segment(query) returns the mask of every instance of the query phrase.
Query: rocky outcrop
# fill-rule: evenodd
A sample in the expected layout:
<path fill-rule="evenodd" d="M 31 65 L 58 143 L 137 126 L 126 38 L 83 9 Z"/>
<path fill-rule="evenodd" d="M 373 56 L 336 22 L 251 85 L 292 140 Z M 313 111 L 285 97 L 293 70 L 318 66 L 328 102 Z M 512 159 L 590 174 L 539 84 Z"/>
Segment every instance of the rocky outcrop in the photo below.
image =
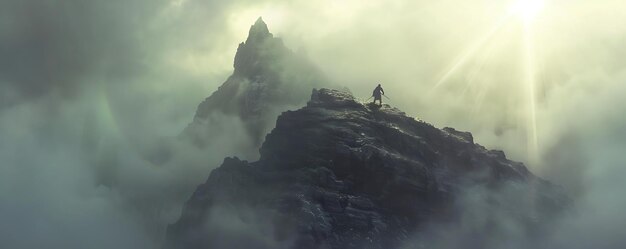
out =
<path fill-rule="evenodd" d="M 467 193 L 480 189 L 485 201 L 480 201 L 486 225 L 477 228 L 464 248 L 485 248 L 491 236 L 496 236 L 500 230 L 514 223 L 529 234 L 540 231 L 541 226 L 566 206 L 567 199 L 556 187 L 532 174 L 523 164 L 506 159 L 503 152 L 489 150 L 475 143 L 470 133 L 457 131 L 451 128 L 439 129 L 429 124 L 407 116 L 399 110 L 386 105 L 379 107 L 360 103 L 349 93 L 335 90 L 322 89 L 314 91 L 306 107 L 295 111 L 288 111 L 279 116 L 275 127 L 267 137 L 260 150 L 261 158 L 255 162 L 242 161 L 236 158 L 226 158 L 221 166 L 213 171 L 205 183 L 199 186 L 185 206 L 180 219 L 168 228 L 167 242 L 171 248 L 398 248 L 415 239 L 419 242 L 420 234 L 430 224 L 455 224 L 463 221 L 463 214 L 470 204 L 464 201 Z M 238 222 L 214 223 L 225 216 L 233 217 Z M 255 226 L 232 230 L 232 224 L 246 224 Z M 263 237 L 250 236 L 250 230 L 259 230 Z M 497 224 L 502 219 L 508 220 L 506 224 Z"/>
<path fill-rule="evenodd" d="M 184 136 L 191 139 L 198 145 L 203 145 L 211 141 L 205 141 L 207 130 L 214 133 L 227 132 L 215 130 L 211 119 L 215 117 L 220 120 L 224 115 L 240 118 L 250 136 L 255 144 L 260 145 L 265 134 L 271 129 L 276 118 L 281 112 L 303 106 L 312 88 L 330 85 L 329 81 L 320 70 L 306 58 L 289 50 L 283 43 L 281 39 L 273 36 L 264 22 L 260 17 L 250 29 L 247 40 L 239 45 L 234 61 L 234 72 L 218 89 L 201 103 L 198 107 L 193 121 L 184 132 Z"/>

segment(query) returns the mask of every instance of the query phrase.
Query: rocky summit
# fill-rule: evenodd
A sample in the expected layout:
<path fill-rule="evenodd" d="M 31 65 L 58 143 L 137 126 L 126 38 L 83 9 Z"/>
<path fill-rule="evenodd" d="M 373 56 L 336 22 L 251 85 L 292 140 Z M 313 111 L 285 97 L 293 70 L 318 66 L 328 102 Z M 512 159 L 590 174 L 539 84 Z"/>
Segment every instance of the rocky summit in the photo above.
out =
<path fill-rule="evenodd" d="M 261 157 L 257 162 L 242 161 L 237 158 L 226 158 L 220 167 L 212 171 L 206 182 L 198 187 L 186 204 L 179 220 L 167 229 L 167 248 L 330 248 L 334 249 L 359 248 L 427 248 L 432 227 L 436 226 L 448 229 L 469 226 L 471 232 L 459 234 L 464 240 L 462 248 L 485 248 L 500 243 L 495 239 L 514 227 L 517 233 L 532 237 L 545 231 L 542 227 L 567 205 L 567 198 L 556 186 L 535 176 L 521 163 L 508 160 L 503 151 L 489 150 L 475 143 L 471 134 L 450 128 L 439 129 L 387 105 L 381 107 L 358 102 L 349 92 L 325 89 L 314 90 L 308 104 L 299 110 L 282 113 L 260 149 Z M 472 225 L 465 223 L 478 215 L 482 214 L 479 222 Z"/>
<path fill-rule="evenodd" d="M 304 105 L 311 88 L 330 86 L 329 80 L 319 69 L 302 54 L 295 53 L 285 46 L 282 40 L 271 33 L 263 20 L 260 18 L 251 26 L 247 40 L 239 45 L 234 60 L 234 70 L 232 75 L 213 93 L 198 106 L 193 122 L 189 125 L 183 134 L 197 145 L 204 145 L 211 140 L 200 134 L 226 132 L 222 130 L 214 130 L 217 125 L 213 122 L 227 116 L 234 117 L 240 119 L 245 127 L 245 131 L 252 139 L 258 148 L 267 132 L 272 128 L 277 116 L 284 111 Z"/>

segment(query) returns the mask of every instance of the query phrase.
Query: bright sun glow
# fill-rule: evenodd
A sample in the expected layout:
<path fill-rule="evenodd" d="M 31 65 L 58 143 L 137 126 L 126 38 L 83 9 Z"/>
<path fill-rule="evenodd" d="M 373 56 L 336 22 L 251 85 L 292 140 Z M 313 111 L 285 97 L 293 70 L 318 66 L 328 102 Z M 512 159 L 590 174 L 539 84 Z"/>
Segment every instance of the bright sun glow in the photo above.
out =
<path fill-rule="evenodd" d="M 520 16 L 525 20 L 523 21 L 532 21 L 537 14 L 543 9 L 544 5 L 544 1 L 542 0 L 520 0 L 518 1 L 512 5 L 511 11 L 516 14 Z"/>
<path fill-rule="evenodd" d="M 532 164 L 539 164 L 539 150 L 538 127 L 536 105 L 536 86 L 539 82 L 537 80 L 537 64 L 535 60 L 534 51 L 533 21 L 544 8 L 544 0 L 516 0 L 511 6 L 508 13 L 499 20 L 489 32 L 482 36 L 474 43 L 452 63 L 452 65 L 442 76 L 430 90 L 434 91 L 462 68 L 472 61 L 480 57 L 480 54 L 490 41 L 499 34 L 503 27 L 510 23 L 512 17 L 519 17 L 523 24 L 522 35 L 523 39 L 522 44 L 524 72 L 524 78 L 520 83 L 525 84 L 526 92 L 527 113 L 526 117 L 527 123 L 527 131 L 528 161 Z M 477 94 L 477 102 L 481 103 L 485 96 L 485 89 L 482 93 Z M 468 87 L 472 82 L 473 76 L 467 81 Z M 476 71 L 471 74 L 476 74 Z"/>

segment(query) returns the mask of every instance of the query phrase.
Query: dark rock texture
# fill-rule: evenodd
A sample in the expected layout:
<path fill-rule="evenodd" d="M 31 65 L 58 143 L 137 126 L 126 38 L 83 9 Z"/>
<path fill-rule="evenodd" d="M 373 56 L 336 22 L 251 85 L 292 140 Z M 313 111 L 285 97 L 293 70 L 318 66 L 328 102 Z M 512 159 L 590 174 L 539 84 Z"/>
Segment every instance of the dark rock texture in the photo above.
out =
<path fill-rule="evenodd" d="M 491 238 L 508 225 L 497 224 L 503 217 L 530 234 L 536 232 L 566 205 L 567 199 L 558 188 L 532 174 L 523 164 L 506 159 L 503 152 L 489 150 L 475 143 L 470 133 L 457 131 L 451 128 L 439 129 L 410 117 L 397 109 L 385 105 L 380 107 L 361 104 L 348 93 L 334 90 L 323 89 L 314 91 L 306 107 L 295 111 L 288 111 L 279 116 L 275 127 L 263 143 L 260 160 L 251 163 L 234 158 L 226 158 L 221 166 L 213 171 L 207 181 L 199 186 L 186 205 L 179 220 L 168 228 L 167 243 L 170 248 L 398 248 L 411 243 L 420 244 L 419 235 L 430 223 L 453 224 L 462 222 L 464 211 L 470 208 L 463 198 L 470 190 L 483 189 L 485 225 L 476 230 L 463 248 L 486 248 Z M 215 221 L 227 216 L 232 218 L 223 224 Z M 252 236 L 250 230 L 259 230 L 261 235 Z M 228 229 L 235 224 L 245 224 L 238 229 Z"/>
<path fill-rule="evenodd" d="M 211 120 L 214 116 L 218 119 L 226 115 L 240 118 L 243 122 L 247 132 L 258 146 L 266 134 L 273 126 L 276 118 L 281 112 L 303 106 L 311 89 L 317 87 L 330 86 L 329 81 L 319 69 L 305 57 L 290 50 L 285 46 L 280 38 L 276 38 L 270 33 L 266 25 L 260 17 L 253 26 L 251 26 L 247 40 L 239 45 L 234 61 L 234 72 L 219 88 L 198 106 L 193 122 L 188 126 L 183 135 L 194 140 L 197 145 L 202 145 L 211 141 L 205 141 L 203 134 L 208 130 L 212 132 L 225 132 L 213 130 L 215 125 L 211 124 Z"/>

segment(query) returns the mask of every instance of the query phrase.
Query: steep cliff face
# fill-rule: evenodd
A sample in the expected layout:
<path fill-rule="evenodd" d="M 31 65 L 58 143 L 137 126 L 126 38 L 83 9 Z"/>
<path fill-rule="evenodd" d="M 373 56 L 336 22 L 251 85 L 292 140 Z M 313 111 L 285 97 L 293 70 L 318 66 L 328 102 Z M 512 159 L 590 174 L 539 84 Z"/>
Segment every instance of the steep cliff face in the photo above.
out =
<path fill-rule="evenodd" d="M 281 112 L 299 107 L 305 104 L 307 96 L 312 88 L 330 85 L 329 81 L 318 68 L 306 58 L 289 50 L 283 43 L 281 39 L 275 37 L 270 33 L 266 25 L 260 17 L 253 26 L 251 26 L 247 40 L 239 45 L 234 61 L 234 72 L 219 88 L 198 106 L 193 122 L 189 125 L 184 134 L 199 145 L 207 143 L 202 135 L 212 128 L 211 120 L 214 116 L 221 117 L 225 115 L 240 118 L 254 143 L 260 145 L 265 134 L 271 129 L 276 118 Z M 210 132 L 224 132 L 222 131 L 210 130 Z"/>
<path fill-rule="evenodd" d="M 419 235 L 431 224 L 462 224 L 468 205 L 468 193 L 476 194 L 485 215 L 483 225 L 476 228 L 463 248 L 485 248 L 500 231 L 515 224 L 522 234 L 540 233 L 540 228 L 566 205 L 567 199 L 556 187 L 532 174 L 523 164 L 507 160 L 503 152 L 490 150 L 474 143 L 471 133 L 457 131 L 451 128 L 439 129 L 410 117 L 395 108 L 364 105 L 348 93 L 334 90 L 322 89 L 314 91 L 306 107 L 280 115 L 274 128 L 263 143 L 260 160 L 253 162 L 242 161 L 236 158 L 226 158 L 221 166 L 213 171 L 206 182 L 200 185 L 186 204 L 180 219 L 168 228 L 168 247 L 175 248 L 396 248 L 412 243 L 423 245 Z M 242 229 L 232 229 L 235 223 Z"/>

